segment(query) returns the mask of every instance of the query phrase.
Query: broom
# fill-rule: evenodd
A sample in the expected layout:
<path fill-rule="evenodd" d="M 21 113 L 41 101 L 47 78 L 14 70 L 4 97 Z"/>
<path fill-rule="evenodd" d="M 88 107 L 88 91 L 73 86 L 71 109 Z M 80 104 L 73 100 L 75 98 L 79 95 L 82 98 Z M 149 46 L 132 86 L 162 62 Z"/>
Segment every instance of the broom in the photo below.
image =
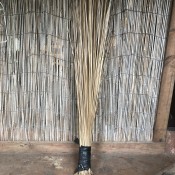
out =
<path fill-rule="evenodd" d="M 79 121 L 79 145 L 80 143 L 79 152 L 79 158 L 78 167 L 76 170 L 75 174 L 85 175 L 92 174 L 91 169 L 91 153 L 92 133 L 92 129 L 98 103 L 98 96 L 102 71 L 102 67 L 104 59 L 106 39 L 107 38 L 108 24 L 110 12 L 110 8 L 111 0 L 75 0 L 73 8 L 73 22 L 72 27 L 73 33 L 72 40 L 72 44 L 74 59 L 75 72 L 75 76 L 77 96 L 77 102 Z"/>

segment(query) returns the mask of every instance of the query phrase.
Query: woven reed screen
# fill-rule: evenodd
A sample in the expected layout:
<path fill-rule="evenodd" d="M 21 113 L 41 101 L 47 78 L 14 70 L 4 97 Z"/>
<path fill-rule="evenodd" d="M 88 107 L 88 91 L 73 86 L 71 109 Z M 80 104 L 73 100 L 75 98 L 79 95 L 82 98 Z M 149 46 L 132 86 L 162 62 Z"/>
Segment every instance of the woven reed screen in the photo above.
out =
<path fill-rule="evenodd" d="M 55 141 L 72 141 L 77 134 L 76 128 L 77 122 L 75 82 L 73 60 L 70 41 L 71 29 L 71 0 L 1 0 L 0 9 L 0 99 L 0 140 Z M 155 117 L 164 56 L 169 15 L 171 0 L 113 0 L 109 29 L 109 33 L 110 49 L 106 56 L 100 94 L 99 95 L 99 105 L 93 133 L 93 141 L 151 141 L 153 134 L 153 128 Z"/>

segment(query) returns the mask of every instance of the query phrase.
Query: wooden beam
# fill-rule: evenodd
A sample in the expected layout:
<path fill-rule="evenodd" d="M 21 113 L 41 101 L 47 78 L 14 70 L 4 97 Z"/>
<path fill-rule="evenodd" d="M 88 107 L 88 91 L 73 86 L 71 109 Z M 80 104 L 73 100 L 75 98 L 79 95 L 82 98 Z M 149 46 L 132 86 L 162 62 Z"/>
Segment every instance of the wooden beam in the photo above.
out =
<path fill-rule="evenodd" d="M 166 153 L 175 155 L 175 131 L 167 131 L 166 142 L 165 151 Z"/>
<path fill-rule="evenodd" d="M 78 151 L 79 146 L 73 143 L 68 143 L 48 142 L 0 142 L 0 153 L 31 153 L 29 152 L 38 153 L 77 153 Z M 135 143 L 137 142 L 129 143 L 118 143 L 110 142 L 106 143 L 93 143 L 92 146 L 92 153 L 94 152 L 113 153 L 113 152 L 118 153 L 127 153 L 152 154 L 161 154 L 165 152 L 165 143 L 156 143 L 152 142 L 148 143 Z"/>
<path fill-rule="evenodd" d="M 165 58 L 164 66 L 161 83 L 159 98 L 158 106 L 157 110 L 157 114 L 154 129 L 154 141 L 160 141 L 158 142 L 165 141 L 167 128 L 170 110 L 172 97 L 174 84 L 175 80 L 175 0 L 174 0 L 172 6 L 172 13 L 171 18 L 167 44 Z"/>

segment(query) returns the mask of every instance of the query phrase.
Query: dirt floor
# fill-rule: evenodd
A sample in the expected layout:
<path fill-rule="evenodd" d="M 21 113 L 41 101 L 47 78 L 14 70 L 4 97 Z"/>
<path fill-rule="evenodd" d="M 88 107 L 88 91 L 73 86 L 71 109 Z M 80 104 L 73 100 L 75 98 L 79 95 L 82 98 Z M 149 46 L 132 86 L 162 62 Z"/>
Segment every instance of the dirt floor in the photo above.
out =
<path fill-rule="evenodd" d="M 0 175 L 73 175 L 74 170 L 77 164 L 77 154 L 71 153 L 73 154 L 67 153 L 36 153 L 32 152 L 28 153 L 0 153 Z M 172 166 L 171 165 L 175 162 L 175 157 L 161 154 L 154 155 L 142 154 L 131 154 L 121 153 L 123 154 L 115 153 L 97 153 L 92 155 L 92 169 L 95 175 L 155 175 L 161 171 L 163 172 L 160 174 L 165 175 L 175 175 L 175 174 L 171 173 L 166 173 L 162 171 L 162 170 Z"/>

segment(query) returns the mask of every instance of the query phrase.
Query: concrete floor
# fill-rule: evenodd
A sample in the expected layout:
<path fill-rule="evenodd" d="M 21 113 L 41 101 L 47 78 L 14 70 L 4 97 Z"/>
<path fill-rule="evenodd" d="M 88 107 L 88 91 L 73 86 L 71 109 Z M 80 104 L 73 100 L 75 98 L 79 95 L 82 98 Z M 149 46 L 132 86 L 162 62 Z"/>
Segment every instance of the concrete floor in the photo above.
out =
<path fill-rule="evenodd" d="M 0 175 L 73 175 L 74 170 L 77 164 L 77 154 L 73 153 L 39 153 L 33 152 L 29 153 L 0 153 Z M 111 153 L 96 153 L 92 155 L 92 169 L 95 175 L 155 175 L 160 171 L 164 172 L 160 175 L 175 175 L 174 173 L 169 174 L 162 171 L 162 170 L 172 166 L 171 165 L 175 162 L 175 157 L 161 154 L 141 154 Z"/>

